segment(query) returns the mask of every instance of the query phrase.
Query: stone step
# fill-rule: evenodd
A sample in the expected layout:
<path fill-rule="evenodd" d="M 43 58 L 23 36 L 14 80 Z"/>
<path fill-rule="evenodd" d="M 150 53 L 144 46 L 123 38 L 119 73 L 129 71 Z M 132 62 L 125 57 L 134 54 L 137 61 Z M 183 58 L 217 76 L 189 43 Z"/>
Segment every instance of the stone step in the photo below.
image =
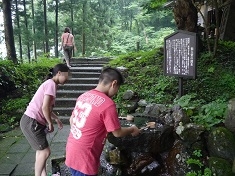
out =
<path fill-rule="evenodd" d="M 82 90 L 84 91 L 78 90 L 58 90 L 57 93 L 57 97 L 60 98 L 72 98 L 80 96 L 80 95 L 86 91 Z"/>
<path fill-rule="evenodd" d="M 58 88 L 61 90 L 76 90 L 74 91 L 79 90 L 83 91 L 93 89 L 98 85 L 96 84 L 79 84 L 81 83 L 77 84 L 67 84 L 69 83 L 65 84 L 62 86 Z"/>
<path fill-rule="evenodd" d="M 106 65 L 106 61 L 105 63 L 100 63 L 93 65 L 95 64 L 87 63 L 77 63 L 71 62 L 71 67 L 72 65 L 71 69 L 75 67 L 91 67 L 89 68 L 96 67 L 101 67 L 101 68 L 105 66 Z"/>
<path fill-rule="evenodd" d="M 61 119 L 62 116 L 70 117 L 74 108 L 75 107 L 65 107 L 67 108 L 63 107 L 55 107 L 54 109 L 53 107 L 53 112 Z"/>
<path fill-rule="evenodd" d="M 75 57 L 71 58 L 70 62 L 73 63 L 86 63 L 97 64 L 101 64 L 99 63 L 103 64 L 108 63 L 110 60 L 110 58 L 97 58 L 85 57 L 87 58 L 83 57 Z"/>
<path fill-rule="evenodd" d="M 65 85 L 68 84 L 89 84 L 87 83 L 93 84 L 97 84 L 99 79 L 100 78 L 88 77 L 86 78 L 70 78 Z"/>
<path fill-rule="evenodd" d="M 69 107 L 74 107 L 77 99 L 77 97 L 71 97 L 69 98 L 56 98 L 56 107 L 66 107 L 64 106 Z"/>
<path fill-rule="evenodd" d="M 82 72 L 99 72 L 100 73 L 103 67 L 97 66 L 90 67 L 82 66 L 74 66 L 70 68 L 70 72 L 72 72 L 76 71 L 77 73 L 77 71 Z"/>
<path fill-rule="evenodd" d="M 70 124 L 69 120 L 72 113 L 71 111 L 71 114 L 68 116 L 58 116 L 62 123 L 65 124 Z"/>
<path fill-rule="evenodd" d="M 57 92 L 56 105 L 54 108 L 54 111 L 58 116 L 65 124 L 69 124 L 69 119 L 74 108 L 77 98 L 83 93 L 96 87 L 98 83 L 100 73 L 105 65 L 110 61 L 110 58 L 103 58 L 93 57 L 87 58 L 81 57 L 83 58 L 73 58 L 71 59 L 71 63 L 72 67 L 70 69 L 71 77 L 67 82 L 67 83 L 62 86 L 59 87 Z"/>
<path fill-rule="evenodd" d="M 71 77 L 74 78 L 98 78 L 100 74 L 100 72 L 71 72 Z"/>

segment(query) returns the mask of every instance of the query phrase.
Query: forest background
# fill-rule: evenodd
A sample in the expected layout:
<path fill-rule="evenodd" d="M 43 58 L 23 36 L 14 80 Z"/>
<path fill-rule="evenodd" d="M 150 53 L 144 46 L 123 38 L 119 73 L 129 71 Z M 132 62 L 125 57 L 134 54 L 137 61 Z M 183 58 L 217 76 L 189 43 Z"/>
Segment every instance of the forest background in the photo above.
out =
<path fill-rule="evenodd" d="M 147 10 L 143 8 L 144 0 L 127 0 L 123 1 L 117 0 L 83 0 L 79 1 L 73 0 L 65 1 L 45 0 L 41 1 L 37 0 L 13 0 L 11 3 L 11 15 L 13 23 L 14 36 L 14 40 L 17 56 L 17 61 L 23 63 L 26 59 L 30 62 L 37 59 L 38 56 L 45 55 L 58 58 L 63 54 L 59 52 L 61 35 L 65 27 L 70 27 L 75 38 L 76 45 L 78 49 L 73 56 L 83 56 L 116 55 L 135 51 L 137 48 L 145 50 L 152 49 L 160 46 L 163 42 L 163 37 L 173 32 L 175 26 L 173 18 L 172 9 L 164 9 L 146 14 Z M 4 9 L 4 3 L 9 3 L 10 1 L 3 1 L 3 11 Z M 9 19 L 5 19 L 5 23 L 10 23 Z M 6 36 L 6 39 L 11 38 Z M 5 29 L 6 33 L 9 31 Z M 5 10 L 9 11 L 10 9 Z"/>
<path fill-rule="evenodd" d="M 184 96 L 178 97 L 179 83 L 178 78 L 164 75 L 163 67 L 164 59 L 163 44 L 164 38 L 178 29 L 177 23 L 172 12 L 192 12 L 188 17 L 192 17 L 195 11 L 194 5 L 186 8 L 170 6 L 169 8 L 158 8 L 168 0 L 62 0 L 2 0 L 0 4 L 4 15 L 4 30 L 0 32 L 5 35 L 0 40 L 6 42 L 7 58 L 0 58 L 0 133 L 17 126 L 24 111 L 32 96 L 42 82 L 44 76 L 53 65 L 60 62 L 62 55 L 59 51 L 60 45 L 60 37 L 65 27 L 70 27 L 75 37 L 76 45 L 78 49 L 73 55 L 83 57 L 110 56 L 114 58 L 108 65 L 115 66 L 123 66 L 129 70 L 125 85 L 121 86 L 118 96 L 114 99 L 121 109 L 121 113 L 129 113 L 126 106 L 129 102 L 122 99 L 123 94 L 127 89 L 138 93 L 138 99 L 144 99 L 148 103 L 165 104 L 168 108 L 178 104 L 190 119 L 190 122 L 204 126 L 208 130 L 216 126 L 222 126 L 225 118 L 228 101 L 235 96 L 235 62 L 234 58 L 235 52 L 235 42 L 218 40 L 220 35 L 209 37 L 209 33 L 212 26 L 206 26 L 206 37 L 200 39 L 200 49 L 198 53 L 196 79 L 183 79 Z M 197 1 L 214 5 L 216 14 L 218 14 L 218 10 L 231 0 L 206 0 L 204 1 Z M 197 20 L 193 20 L 185 27 L 197 29 Z M 197 2 L 194 0 L 177 0 L 174 2 Z M 212 28 L 219 28 L 218 19 Z"/>
<path fill-rule="evenodd" d="M 69 26 L 74 34 L 78 51 L 73 55 L 78 56 L 117 56 L 109 65 L 116 66 L 125 66 L 128 70 L 127 84 L 122 87 L 115 101 L 120 104 L 125 104 L 121 98 L 122 94 L 125 90 L 131 89 L 139 94 L 139 99 L 143 98 L 150 103 L 178 104 L 191 116 L 192 121 L 210 127 L 223 122 L 227 101 L 235 96 L 234 58 L 235 46 L 234 42 L 228 41 L 219 41 L 216 54 L 212 54 L 208 48 L 208 44 L 215 43 L 215 38 L 207 38 L 201 41 L 201 49 L 197 59 L 197 79 L 193 80 L 184 80 L 184 91 L 185 95 L 179 99 L 177 96 L 178 90 L 178 78 L 165 76 L 163 72 L 163 63 L 164 59 L 163 50 L 164 37 L 174 32 L 177 28 L 173 15 L 173 7 L 156 9 L 160 5 L 164 4 L 167 0 L 151 0 L 147 1 L 141 0 L 127 0 L 123 1 L 117 0 L 82 0 L 78 2 L 74 0 L 66 1 L 60 1 L 46 0 L 40 1 L 32 0 L 28 1 L 24 0 L 13 1 L 3 0 L 1 3 L 4 14 L 4 30 L 6 45 L 10 44 L 7 48 L 9 58 L 1 58 L 0 65 L 0 105 L 1 109 L 0 118 L 0 124 L 8 124 L 14 127 L 18 122 L 26 106 L 50 67 L 56 63 L 61 62 L 60 57 L 59 50 L 60 37 L 65 27 Z M 13 37 L 9 36 L 11 29 L 12 26 Z"/>

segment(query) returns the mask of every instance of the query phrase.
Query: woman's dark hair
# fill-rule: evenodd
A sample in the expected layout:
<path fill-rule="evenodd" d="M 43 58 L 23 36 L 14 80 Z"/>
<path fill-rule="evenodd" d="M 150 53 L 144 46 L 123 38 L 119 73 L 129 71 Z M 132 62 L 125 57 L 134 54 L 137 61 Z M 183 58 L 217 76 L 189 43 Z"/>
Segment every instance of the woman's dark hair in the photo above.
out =
<path fill-rule="evenodd" d="M 64 29 L 64 33 L 68 32 L 69 33 L 70 33 L 70 29 L 71 28 L 67 27 Z"/>
<path fill-rule="evenodd" d="M 117 84 L 120 85 L 122 85 L 124 82 L 124 78 L 120 71 L 119 70 L 115 68 L 108 67 L 103 69 L 99 78 L 99 82 L 104 82 L 102 83 L 107 84 L 115 80 L 117 80 Z"/>
<path fill-rule="evenodd" d="M 63 64 L 58 64 L 53 67 L 55 68 L 51 68 L 49 71 L 50 73 L 46 76 L 45 80 L 50 79 L 58 73 L 59 71 L 64 72 L 68 72 L 69 71 L 69 67 L 67 65 Z"/>

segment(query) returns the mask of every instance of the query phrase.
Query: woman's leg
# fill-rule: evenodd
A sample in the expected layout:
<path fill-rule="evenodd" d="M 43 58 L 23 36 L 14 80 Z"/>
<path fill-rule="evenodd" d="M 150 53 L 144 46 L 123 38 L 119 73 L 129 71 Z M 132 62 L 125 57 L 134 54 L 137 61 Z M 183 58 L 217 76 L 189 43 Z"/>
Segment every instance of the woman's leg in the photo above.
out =
<path fill-rule="evenodd" d="M 72 67 L 70 66 L 69 57 L 69 51 L 68 50 L 64 50 L 64 55 L 66 63 L 68 67 Z"/>
<path fill-rule="evenodd" d="M 43 150 L 37 150 L 36 153 L 35 168 L 35 176 L 47 176 L 46 171 L 46 162 L 50 154 L 50 148 L 48 147 Z"/>
<path fill-rule="evenodd" d="M 69 65 L 72 57 L 72 55 L 73 49 L 72 48 L 68 50 L 69 63 Z"/>

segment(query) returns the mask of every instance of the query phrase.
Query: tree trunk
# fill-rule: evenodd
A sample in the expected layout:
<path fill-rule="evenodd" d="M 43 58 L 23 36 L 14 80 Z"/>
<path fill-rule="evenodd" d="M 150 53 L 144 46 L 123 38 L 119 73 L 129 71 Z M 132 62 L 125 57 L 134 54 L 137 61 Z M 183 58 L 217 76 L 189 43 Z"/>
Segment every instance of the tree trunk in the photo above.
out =
<path fill-rule="evenodd" d="M 218 46 L 218 41 L 220 36 L 219 29 L 218 31 L 220 23 L 219 20 L 219 11 L 218 2 L 217 1 L 213 2 L 215 3 L 215 14 L 216 18 L 215 16 L 216 20 L 216 28 L 217 30 L 215 34 L 216 36 L 215 37 L 213 51 L 213 58 L 215 58 Z"/>
<path fill-rule="evenodd" d="M 71 18 L 71 21 L 73 25 L 74 25 L 73 21 L 74 23 L 74 14 L 73 7 L 74 9 L 74 4 L 73 0 L 71 0 L 71 9 L 70 7 L 71 11 L 70 10 L 71 16 L 70 14 Z M 74 34 L 73 26 L 72 25 L 71 30 L 72 34 Z M 73 51 L 73 57 L 75 54 L 74 49 Z M 75 37 L 75 36 L 74 35 L 74 37 Z"/>
<path fill-rule="evenodd" d="M 85 17 L 86 9 L 85 11 L 86 7 L 86 2 L 87 1 L 83 2 L 82 17 L 83 15 L 82 20 L 83 20 L 82 29 L 82 56 L 86 55 L 85 54 L 85 42 L 86 44 L 85 39 Z"/>
<path fill-rule="evenodd" d="M 12 0 L 3 0 L 2 2 L 3 14 L 4 22 L 5 40 L 7 52 L 7 58 L 15 63 L 17 63 L 16 52 L 14 42 L 14 38 L 12 22 L 11 11 L 11 4 Z"/>
<path fill-rule="evenodd" d="M 55 13 L 55 57 L 58 58 L 59 57 L 58 48 L 58 42 L 59 44 L 58 37 L 58 0 L 54 1 L 56 2 Z"/>
<path fill-rule="evenodd" d="M 32 8 L 31 7 L 32 17 L 33 23 L 32 27 L 33 37 L 33 45 L 34 59 L 36 62 L 37 58 L 36 46 L 35 37 L 35 24 L 34 19 L 35 21 L 34 14 L 34 0 L 31 0 L 31 4 Z"/>
<path fill-rule="evenodd" d="M 28 26 L 27 16 L 26 9 L 26 4 L 25 0 L 23 1 L 24 7 L 24 17 L 25 21 L 26 35 L 29 35 Z M 27 39 L 27 52 L 29 64 L 31 61 L 30 51 L 29 40 L 29 36 Z"/>
<path fill-rule="evenodd" d="M 174 16 L 176 23 L 178 29 L 180 30 L 184 30 L 192 32 L 197 32 L 197 23 L 198 19 L 197 10 L 195 6 L 193 4 L 191 0 L 177 0 L 173 10 L 174 14 Z"/>
<path fill-rule="evenodd" d="M 22 45 L 21 30 L 19 16 L 18 6 L 18 2 L 17 1 L 19 0 L 15 0 L 16 10 L 16 15 L 17 27 L 19 31 L 18 36 L 19 44 L 20 56 L 20 60 L 22 64 L 23 62 L 23 57 L 22 54 L 23 56 L 22 52 L 23 54 L 22 49 Z"/>
<path fill-rule="evenodd" d="M 49 50 L 48 33 L 47 18 L 47 1 L 45 0 L 43 0 L 44 10 L 44 27 L 45 41 L 45 53 L 49 53 L 50 51 Z"/>

